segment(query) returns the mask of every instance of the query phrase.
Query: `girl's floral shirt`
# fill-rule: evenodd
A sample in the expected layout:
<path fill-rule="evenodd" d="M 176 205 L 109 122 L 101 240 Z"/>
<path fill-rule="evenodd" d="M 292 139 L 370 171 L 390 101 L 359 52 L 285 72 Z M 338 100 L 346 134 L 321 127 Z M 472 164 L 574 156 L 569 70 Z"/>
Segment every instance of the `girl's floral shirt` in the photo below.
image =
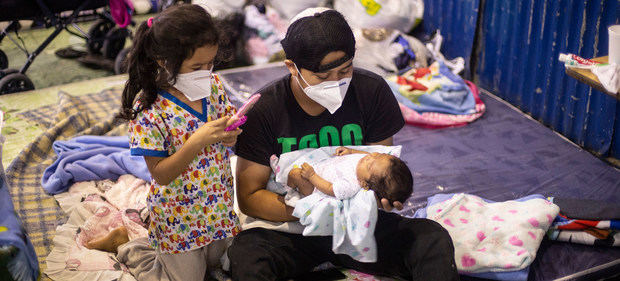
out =
<path fill-rule="evenodd" d="M 229 150 L 219 142 L 207 146 L 198 154 L 183 173 L 167 185 L 163 186 L 152 180 L 147 200 L 150 212 L 149 239 L 152 247 L 164 253 L 178 253 L 200 248 L 216 240 L 232 237 L 240 232 L 239 218 L 233 209 L 233 179 L 231 171 Z M 236 109 L 229 101 L 218 76 L 214 74 L 211 80 L 211 95 L 202 100 L 202 114 L 196 111 L 169 93 L 160 91 L 153 105 L 141 111 L 129 125 L 131 155 L 167 157 L 179 150 L 192 133 L 205 123 L 235 113 Z M 140 108 L 139 102 L 135 108 Z"/>

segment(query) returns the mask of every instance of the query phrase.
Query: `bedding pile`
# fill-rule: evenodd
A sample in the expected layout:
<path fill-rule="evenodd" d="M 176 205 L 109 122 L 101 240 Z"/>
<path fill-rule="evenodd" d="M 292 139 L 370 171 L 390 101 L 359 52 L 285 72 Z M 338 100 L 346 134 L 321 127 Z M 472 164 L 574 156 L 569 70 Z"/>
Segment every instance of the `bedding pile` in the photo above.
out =
<path fill-rule="evenodd" d="M 31 143 L 27 145 L 6 169 L 6 177 L 14 207 L 16 212 L 22 220 L 22 224 L 31 241 L 39 263 L 40 271 L 45 272 L 45 259 L 50 252 L 56 228 L 67 220 L 67 216 L 60 208 L 55 199 L 42 188 L 41 179 L 44 170 L 53 164 L 57 157 L 51 147 L 56 140 L 64 140 L 81 135 L 119 135 L 126 134 L 127 130 L 125 126 L 119 126 L 113 121 L 113 116 L 119 106 L 121 91 L 117 90 L 106 90 L 99 93 L 78 97 L 74 97 L 64 92 L 58 92 L 58 104 L 43 107 L 20 113 L 20 117 L 37 124 L 46 130 Z"/>

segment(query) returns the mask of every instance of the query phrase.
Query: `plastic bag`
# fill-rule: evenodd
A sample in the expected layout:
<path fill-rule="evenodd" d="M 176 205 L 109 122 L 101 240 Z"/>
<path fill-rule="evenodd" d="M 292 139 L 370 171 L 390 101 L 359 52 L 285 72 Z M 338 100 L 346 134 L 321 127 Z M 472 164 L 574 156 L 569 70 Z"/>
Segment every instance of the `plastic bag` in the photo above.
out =
<path fill-rule="evenodd" d="M 228 0 L 224 1 L 216 0 L 193 0 L 192 3 L 200 6 L 204 8 L 209 12 L 211 16 L 216 17 L 224 17 L 230 14 L 235 13 L 242 13 L 244 4 L 245 5 L 246 0 Z"/>
<path fill-rule="evenodd" d="M 282 51 L 282 46 L 280 42 L 284 37 L 286 33 L 287 22 L 281 18 L 276 11 L 269 6 L 265 7 L 265 13 L 261 13 L 257 7 L 253 5 L 249 5 L 244 8 L 245 15 L 244 30 L 246 40 L 245 49 L 253 64 L 260 64 L 267 63 L 273 56 Z"/>
<path fill-rule="evenodd" d="M 441 61 L 452 70 L 453 73 L 458 75 L 462 71 L 464 70 L 465 64 L 465 60 L 461 57 L 457 57 L 451 60 L 447 60 L 444 56 L 440 51 L 442 44 L 443 40 L 443 36 L 441 35 L 440 30 L 437 30 L 434 36 L 430 42 L 426 43 L 426 47 L 432 56 L 434 61 Z"/>
<path fill-rule="evenodd" d="M 420 22 L 423 16 L 424 5 L 422 0 L 334 0 L 334 9 L 343 14 L 352 28 L 378 28 L 382 27 L 399 30 L 406 33 L 412 29 L 416 24 Z"/>
<path fill-rule="evenodd" d="M 321 6 L 325 6 L 325 0 L 268 0 L 268 5 L 272 7 L 279 12 L 283 19 L 287 21 L 291 19 L 296 15 L 307 8 L 317 7 Z"/>
<path fill-rule="evenodd" d="M 356 53 L 354 59 L 354 64 L 358 67 L 371 71 L 382 76 L 390 74 L 394 75 L 398 73 L 407 66 L 418 67 L 426 67 L 428 59 L 430 55 L 424 44 L 415 38 L 396 30 L 381 29 L 353 29 L 356 41 Z M 407 61 L 398 62 L 399 58 L 408 51 L 400 44 L 394 41 L 400 38 L 408 44 L 407 49 L 413 52 L 413 58 L 409 57 Z"/>

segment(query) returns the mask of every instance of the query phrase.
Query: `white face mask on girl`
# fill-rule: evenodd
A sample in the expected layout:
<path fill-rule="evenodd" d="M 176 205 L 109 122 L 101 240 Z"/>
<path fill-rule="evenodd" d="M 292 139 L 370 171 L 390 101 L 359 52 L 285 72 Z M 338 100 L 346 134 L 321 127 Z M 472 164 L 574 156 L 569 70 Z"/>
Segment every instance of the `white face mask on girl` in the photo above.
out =
<path fill-rule="evenodd" d="M 327 109 L 332 115 L 341 106 L 349 86 L 352 78 L 346 78 L 336 81 L 326 81 L 313 86 L 312 86 L 304 79 L 296 65 L 295 66 L 299 76 L 309 86 L 304 89 L 296 75 L 295 78 L 302 89 L 308 97 Z"/>
<path fill-rule="evenodd" d="M 209 70 L 199 70 L 187 73 L 178 74 L 176 79 L 176 83 L 172 86 L 184 94 L 190 101 L 194 101 L 202 99 L 211 95 L 211 85 L 212 71 L 213 67 Z"/>

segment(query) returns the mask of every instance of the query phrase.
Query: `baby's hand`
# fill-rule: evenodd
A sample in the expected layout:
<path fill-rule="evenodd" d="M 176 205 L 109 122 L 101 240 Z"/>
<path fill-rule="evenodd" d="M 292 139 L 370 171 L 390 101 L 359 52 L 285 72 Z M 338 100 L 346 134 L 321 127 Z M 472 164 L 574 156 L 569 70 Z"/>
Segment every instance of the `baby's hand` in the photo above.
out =
<path fill-rule="evenodd" d="M 351 149 L 346 147 L 345 147 L 342 146 L 337 148 L 334 155 L 339 156 L 350 154 L 351 154 Z"/>
<path fill-rule="evenodd" d="M 313 176 L 315 175 L 315 172 L 312 166 L 307 163 L 303 163 L 301 169 L 301 176 L 306 179 L 308 180 Z"/>

